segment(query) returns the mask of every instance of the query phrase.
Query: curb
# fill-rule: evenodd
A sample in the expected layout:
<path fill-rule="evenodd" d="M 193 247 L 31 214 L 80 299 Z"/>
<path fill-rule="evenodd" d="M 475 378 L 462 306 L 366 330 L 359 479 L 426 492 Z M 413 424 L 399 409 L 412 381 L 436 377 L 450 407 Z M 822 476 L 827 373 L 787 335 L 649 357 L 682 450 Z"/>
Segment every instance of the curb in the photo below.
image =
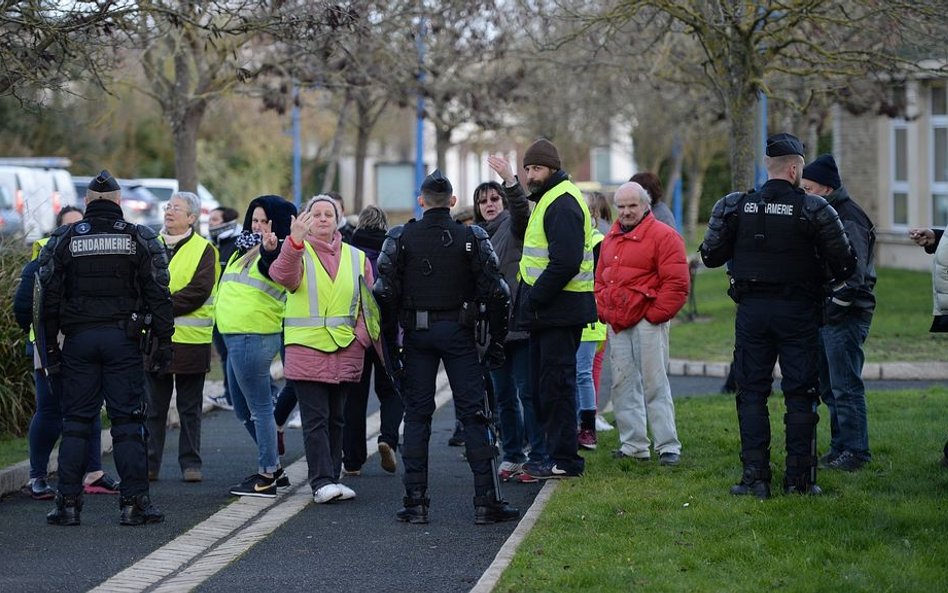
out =
<path fill-rule="evenodd" d="M 906 362 L 865 363 L 862 376 L 864 380 L 948 380 L 948 362 L 936 361 Z M 675 376 L 717 377 L 723 378 L 727 377 L 731 363 L 694 361 L 681 359 L 669 359 L 668 374 Z M 778 363 L 775 369 L 774 376 L 778 378 L 783 377 Z"/>

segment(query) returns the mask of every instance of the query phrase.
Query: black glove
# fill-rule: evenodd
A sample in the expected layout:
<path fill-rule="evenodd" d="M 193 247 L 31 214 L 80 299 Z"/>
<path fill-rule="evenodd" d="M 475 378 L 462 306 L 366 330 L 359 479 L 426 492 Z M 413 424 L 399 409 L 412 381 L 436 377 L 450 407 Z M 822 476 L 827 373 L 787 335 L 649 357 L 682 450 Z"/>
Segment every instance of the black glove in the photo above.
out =
<path fill-rule="evenodd" d="M 165 373 L 171 365 L 173 358 L 173 347 L 171 343 L 166 343 L 159 346 L 147 362 L 147 371 L 155 373 Z"/>
<path fill-rule="evenodd" d="M 489 370 L 495 370 L 502 367 L 505 361 L 505 355 L 504 344 L 496 342 L 490 342 L 484 356 L 485 363 Z"/>
<path fill-rule="evenodd" d="M 851 310 L 851 302 L 847 304 L 835 297 L 827 300 L 824 309 L 824 321 L 826 325 L 837 325 L 843 322 L 846 318 Z"/>
<path fill-rule="evenodd" d="M 47 375 L 52 375 L 60 373 L 61 363 L 61 351 L 57 345 L 47 346 L 45 357 L 45 370 Z"/>

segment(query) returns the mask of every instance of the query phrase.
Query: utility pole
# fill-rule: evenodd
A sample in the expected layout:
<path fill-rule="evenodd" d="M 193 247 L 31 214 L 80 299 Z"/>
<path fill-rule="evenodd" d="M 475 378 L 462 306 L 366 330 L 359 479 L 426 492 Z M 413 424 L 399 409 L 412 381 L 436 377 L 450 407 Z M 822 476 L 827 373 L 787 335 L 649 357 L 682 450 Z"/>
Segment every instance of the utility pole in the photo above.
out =
<path fill-rule="evenodd" d="M 420 195 L 420 189 L 425 177 L 424 160 L 424 95 L 422 87 L 424 80 L 424 63 L 425 45 L 424 38 L 426 34 L 426 20 L 422 15 L 419 20 L 419 30 L 417 38 L 418 70 L 418 85 L 416 109 L 416 144 L 415 181 L 416 195 Z M 417 201 L 413 201 L 415 218 L 420 220 L 422 216 L 422 210 Z"/>

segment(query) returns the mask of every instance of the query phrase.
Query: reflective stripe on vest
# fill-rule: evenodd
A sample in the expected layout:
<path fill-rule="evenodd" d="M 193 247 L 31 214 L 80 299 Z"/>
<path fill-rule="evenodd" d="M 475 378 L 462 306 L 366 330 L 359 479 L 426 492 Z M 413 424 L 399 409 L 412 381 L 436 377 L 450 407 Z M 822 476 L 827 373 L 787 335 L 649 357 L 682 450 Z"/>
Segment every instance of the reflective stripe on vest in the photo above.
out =
<path fill-rule="evenodd" d="M 564 286 L 563 290 L 574 292 L 593 292 L 594 274 L 592 220 L 580 190 L 568 178 L 545 192 L 530 216 L 524 239 L 523 255 L 519 267 L 520 276 L 527 285 L 533 285 L 549 264 L 549 242 L 544 229 L 544 217 L 547 210 L 553 202 L 567 194 L 577 201 L 583 214 L 585 231 L 583 259 L 577 274 Z"/>
<path fill-rule="evenodd" d="M 325 352 L 332 352 L 350 345 L 354 339 L 360 300 L 359 279 L 365 267 L 365 254 L 345 243 L 341 243 L 339 266 L 335 280 L 329 277 L 312 246 L 306 241 L 303 256 L 303 275 L 297 290 L 287 295 L 284 323 L 284 343 L 302 345 Z M 348 261 L 349 271 L 345 266 Z"/>
<path fill-rule="evenodd" d="M 218 250 L 203 237 L 194 233 L 174 254 L 169 263 L 170 280 L 169 289 L 172 295 L 181 290 L 191 283 L 205 251 L 209 247 L 213 250 L 215 279 L 210 296 L 199 308 L 186 315 L 174 317 L 175 330 L 171 342 L 185 344 L 209 344 L 212 340 L 214 317 L 214 303 L 217 290 L 217 281 L 220 268 Z"/>
<path fill-rule="evenodd" d="M 44 237 L 34 242 L 32 249 L 32 255 L 31 260 L 37 259 L 42 249 L 48 241 L 50 237 Z M 29 333 L 29 341 L 33 344 L 35 341 L 35 334 L 34 329 L 31 323 Z"/>
<path fill-rule="evenodd" d="M 244 265 L 244 256 L 238 256 L 235 252 L 222 275 L 216 299 L 215 320 L 219 332 L 225 334 L 273 334 L 282 332 L 283 318 L 286 299 L 286 292 L 284 288 L 266 277 L 259 271 L 258 264 L 260 260 L 259 253 Z"/>
<path fill-rule="evenodd" d="M 598 320 L 596 322 L 585 325 L 582 332 L 581 341 L 603 342 L 607 336 L 607 328 L 605 323 Z M 593 227 L 592 248 L 603 242 L 604 236 L 597 228 Z"/>

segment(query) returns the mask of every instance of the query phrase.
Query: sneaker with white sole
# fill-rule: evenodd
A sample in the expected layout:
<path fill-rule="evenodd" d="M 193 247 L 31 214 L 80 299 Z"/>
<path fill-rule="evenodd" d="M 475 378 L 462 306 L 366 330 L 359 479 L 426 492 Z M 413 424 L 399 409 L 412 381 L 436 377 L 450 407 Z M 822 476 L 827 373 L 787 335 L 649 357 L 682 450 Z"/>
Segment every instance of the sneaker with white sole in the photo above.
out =
<path fill-rule="evenodd" d="M 241 483 L 231 487 L 229 492 L 233 495 L 238 496 L 242 496 L 268 498 L 275 498 L 277 493 L 276 477 L 267 477 L 260 474 L 254 474 L 247 478 Z"/>
<path fill-rule="evenodd" d="M 206 397 L 206 400 L 210 402 L 214 407 L 225 410 L 230 411 L 234 410 L 234 406 L 229 402 L 227 400 L 226 396 L 221 395 L 219 396 L 214 396 Z"/>
<path fill-rule="evenodd" d="M 285 426 L 289 428 L 298 429 L 302 428 L 302 424 L 301 417 L 299 410 L 295 410 L 291 415 L 285 425 Z"/>
<path fill-rule="evenodd" d="M 356 492 L 344 484 L 340 483 L 335 484 L 341 493 L 338 500 L 350 500 L 356 498 Z"/>
<path fill-rule="evenodd" d="M 343 494 L 343 493 L 338 484 L 332 483 L 324 485 L 316 490 L 315 491 L 313 497 L 314 503 L 319 504 L 329 503 L 340 498 Z"/>
<path fill-rule="evenodd" d="M 290 487 L 291 485 L 290 481 L 283 468 L 281 467 L 274 472 L 274 476 L 276 483 L 277 489 L 285 489 Z"/>
<path fill-rule="evenodd" d="M 503 461 L 498 469 L 498 476 L 502 481 L 506 482 L 523 473 L 523 463 Z"/>
<path fill-rule="evenodd" d="M 607 421 L 601 416 L 597 415 L 596 420 L 596 432 L 605 432 L 609 431 L 614 430 L 614 426 Z"/>

